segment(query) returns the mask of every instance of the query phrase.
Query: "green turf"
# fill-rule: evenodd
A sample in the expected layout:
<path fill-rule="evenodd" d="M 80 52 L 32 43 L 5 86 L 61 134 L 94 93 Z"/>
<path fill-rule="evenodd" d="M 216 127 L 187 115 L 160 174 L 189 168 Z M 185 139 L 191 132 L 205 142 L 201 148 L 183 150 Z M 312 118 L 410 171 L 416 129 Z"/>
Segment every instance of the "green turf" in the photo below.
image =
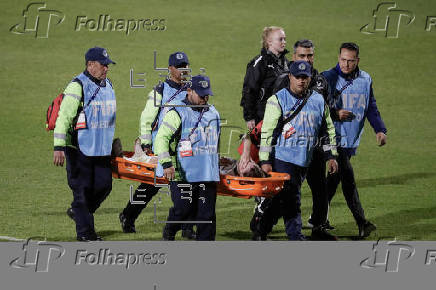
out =
<path fill-rule="evenodd" d="M 436 191 L 435 117 L 436 93 L 434 82 L 436 27 L 430 32 L 425 31 L 425 17 L 436 13 L 433 1 L 396 1 L 398 8 L 412 11 L 417 18 L 408 26 L 401 22 L 399 39 L 386 39 L 382 32 L 367 36 L 359 32 L 360 27 L 372 21 L 372 11 L 377 7 L 378 1 L 227 1 L 107 1 L 103 4 L 89 1 L 47 1 L 47 8 L 62 11 L 66 16 L 64 22 L 57 26 L 52 25 L 47 39 L 37 39 L 31 34 L 19 35 L 8 32 L 12 26 L 23 21 L 22 12 L 29 2 L 8 0 L 0 3 L 1 70 L 0 74 L 1 100 L 0 129 L 0 235 L 19 238 L 36 237 L 66 241 L 75 240 L 74 224 L 64 213 L 73 197 L 66 183 L 65 169 L 52 166 L 52 134 L 44 131 L 45 110 L 51 101 L 84 66 L 83 55 L 90 46 L 105 46 L 118 65 L 112 67 L 109 75 L 115 86 L 118 106 L 116 135 L 121 138 L 126 149 L 131 149 L 138 132 L 139 117 L 145 103 L 147 93 L 158 80 L 158 75 L 153 70 L 153 50 L 158 52 L 158 67 L 165 67 L 169 53 L 183 49 L 189 56 L 195 74 L 203 66 L 211 79 L 215 95 L 211 100 L 229 124 L 223 131 L 221 148 L 235 156 L 237 143 L 234 135 L 228 148 L 230 131 L 244 126 L 239 102 L 246 63 L 259 52 L 261 31 L 264 26 L 276 25 L 285 27 L 289 49 L 296 39 L 311 38 L 316 46 L 316 67 L 320 70 L 328 69 L 336 64 L 338 46 L 344 41 L 356 41 L 361 47 L 361 68 L 372 75 L 378 105 L 388 129 L 388 145 L 382 148 L 376 146 L 374 133 L 367 122 L 357 157 L 352 159 L 360 195 L 367 217 L 378 225 L 378 230 L 370 239 L 436 240 Z M 122 234 L 117 217 L 128 200 L 130 181 L 114 180 L 112 193 L 96 214 L 96 229 L 107 240 L 159 240 L 162 224 L 154 223 L 152 203 L 137 220 L 137 234 Z M 246 240 L 250 238 L 248 226 L 254 201 L 227 197 L 217 197 L 217 240 Z M 74 31 L 76 15 L 97 18 L 102 13 L 117 19 L 165 18 L 166 30 L 130 32 Z M 333 232 L 346 241 L 358 232 L 340 190 L 331 205 L 330 219 L 337 229 Z M 146 73 L 146 89 L 129 88 L 129 69 Z M 156 196 L 157 220 L 165 220 L 171 202 L 167 194 L 161 194 L 161 203 Z M 311 196 L 306 184 L 303 188 L 302 212 L 304 223 L 310 214 Z M 272 239 L 285 239 L 281 221 L 272 234 Z"/>

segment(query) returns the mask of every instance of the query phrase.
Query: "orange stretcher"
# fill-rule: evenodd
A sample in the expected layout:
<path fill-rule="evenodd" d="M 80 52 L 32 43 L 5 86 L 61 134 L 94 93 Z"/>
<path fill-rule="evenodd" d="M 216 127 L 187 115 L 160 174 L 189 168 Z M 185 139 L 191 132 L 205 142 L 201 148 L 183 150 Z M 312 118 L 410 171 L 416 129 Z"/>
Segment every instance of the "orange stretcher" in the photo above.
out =
<path fill-rule="evenodd" d="M 290 179 L 289 175 L 285 173 L 270 172 L 271 177 L 265 178 L 242 177 L 229 175 L 221 175 L 217 190 L 218 195 L 239 197 L 248 199 L 254 196 L 265 197 L 271 197 L 280 192 L 283 187 L 285 181 Z M 129 161 L 121 157 L 116 157 L 112 159 L 112 177 L 119 179 L 125 179 L 150 184 L 168 184 L 168 180 L 163 177 L 155 177 L 155 171 L 156 165 L 146 163 Z M 133 156 L 133 152 L 128 152 L 123 152 L 124 156 L 129 157 Z"/>

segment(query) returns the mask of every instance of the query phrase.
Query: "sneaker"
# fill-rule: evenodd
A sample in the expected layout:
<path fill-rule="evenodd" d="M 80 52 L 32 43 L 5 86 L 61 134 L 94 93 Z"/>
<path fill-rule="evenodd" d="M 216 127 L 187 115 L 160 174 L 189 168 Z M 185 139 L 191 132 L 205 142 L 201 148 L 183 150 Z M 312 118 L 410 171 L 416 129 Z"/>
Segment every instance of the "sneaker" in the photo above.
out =
<path fill-rule="evenodd" d="M 134 221 L 129 220 L 123 213 L 120 213 L 119 216 L 120 223 L 123 231 L 125 233 L 136 233 L 135 224 L 134 226 Z"/>
<path fill-rule="evenodd" d="M 371 233 L 372 232 L 376 230 L 376 225 L 375 225 L 368 221 L 367 221 L 363 224 L 358 225 L 359 232 L 359 236 L 360 238 L 364 238 L 368 237 Z"/>
<path fill-rule="evenodd" d="M 196 232 L 194 230 L 190 229 L 184 229 L 186 230 L 182 230 L 182 234 L 181 234 L 183 238 L 190 240 L 195 240 L 196 238 Z"/>
<path fill-rule="evenodd" d="M 74 221 L 75 219 L 75 215 L 73 210 L 71 207 L 67 209 L 66 213 L 68 216 L 69 217 Z"/>
<path fill-rule="evenodd" d="M 330 224 L 329 220 L 327 220 L 325 224 L 322 226 L 326 229 L 329 230 L 333 230 L 336 228 Z"/>
<path fill-rule="evenodd" d="M 77 240 L 80 242 L 84 242 L 99 241 L 103 241 L 103 239 L 95 233 L 91 233 L 93 234 L 82 236 L 77 236 Z"/>
<path fill-rule="evenodd" d="M 254 241 L 265 241 L 267 240 L 266 235 L 262 235 L 257 233 L 253 233 L 252 238 L 251 240 Z"/>
<path fill-rule="evenodd" d="M 324 226 L 318 226 L 313 228 L 312 229 L 311 240 L 316 241 L 336 241 L 339 239 L 334 235 L 333 235 L 326 230 L 328 229 Z"/>
<path fill-rule="evenodd" d="M 165 241 L 174 241 L 175 239 L 175 234 L 170 233 L 169 229 L 165 226 L 163 230 L 162 236 L 162 240 Z"/>

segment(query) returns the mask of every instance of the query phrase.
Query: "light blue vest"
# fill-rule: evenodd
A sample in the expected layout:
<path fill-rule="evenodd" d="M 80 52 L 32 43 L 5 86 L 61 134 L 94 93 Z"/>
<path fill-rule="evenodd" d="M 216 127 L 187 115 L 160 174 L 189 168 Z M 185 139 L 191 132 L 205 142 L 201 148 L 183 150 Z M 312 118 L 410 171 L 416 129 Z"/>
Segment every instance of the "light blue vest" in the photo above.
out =
<path fill-rule="evenodd" d="M 325 104 L 322 95 L 314 91 L 313 91 L 306 104 L 293 120 L 289 121 L 295 129 L 295 133 L 291 135 L 288 139 L 284 139 L 282 132 L 275 132 L 280 135 L 277 138 L 277 142 L 275 146 L 275 158 L 285 162 L 293 163 L 293 164 L 304 167 L 308 167 L 312 157 L 313 149 L 318 138 L 319 132 L 322 122 L 325 108 Z M 298 100 L 291 94 L 287 88 L 284 88 L 276 94 L 284 117 L 286 118 L 290 115 L 290 111 L 294 106 Z"/>
<path fill-rule="evenodd" d="M 161 104 L 166 106 L 161 108 L 157 120 L 157 125 L 152 132 L 152 149 L 154 152 L 154 141 L 157 134 L 158 130 L 162 123 L 164 117 L 173 107 L 169 106 L 167 102 L 174 103 L 181 102 L 186 96 L 186 88 L 178 93 L 177 93 L 179 89 L 174 88 L 170 86 L 167 82 L 164 82 L 163 85 L 164 86 L 162 96 Z M 158 162 L 155 175 L 158 177 L 163 177 L 164 171 L 162 165 Z"/>
<path fill-rule="evenodd" d="M 196 182 L 219 181 L 219 165 L 218 148 L 220 132 L 220 117 L 218 111 L 211 105 L 208 110 L 204 113 L 198 126 L 190 138 L 193 154 L 193 156 L 183 157 L 180 155 L 179 148 L 180 142 L 177 147 L 177 163 L 183 180 L 190 182 Z M 174 107 L 181 119 L 181 136 L 180 140 L 186 140 L 197 122 L 201 113 L 189 107 Z M 185 104 L 181 102 L 179 104 Z"/>
<path fill-rule="evenodd" d="M 334 121 L 336 132 L 338 146 L 345 148 L 356 148 L 360 145 L 360 140 L 363 130 L 366 114 L 368 108 L 370 93 L 370 88 L 372 80 L 368 73 L 359 70 L 359 76 L 343 91 L 337 104 L 337 108 L 352 111 L 356 118 L 351 121 L 345 122 Z M 349 82 L 339 75 L 337 78 L 336 89 L 340 90 Z M 327 78 L 330 75 L 326 75 Z"/>
<path fill-rule="evenodd" d="M 157 125 L 153 131 L 152 132 L 152 142 L 153 144 L 159 128 L 166 113 L 173 108 L 166 103 L 171 102 L 171 103 L 181 101 L 185 99 L 186 95 L 186 89 L 183 90 L 173 97 L 174 93 L 175 95 L 178 90 L 178 89 L 172 87 L 166 82 L 163 83 L 164 88 L 163 89 L 161 105 L 165 105 L 165 107 L 162 107 L 160 110 L 157 121 Z M 171 96 L 173 99 L 170 101 Z"/>
<path fill-rule="evenodd" d="M 98 87 L 92 80 L 82 73 L 77 78 L 82 82 L 84 97 L 84 110 L 86 117 L 87 128 L 78 130 L 78 142 L 80 150 L 85 156 L 107 156 L 111 155 L 113 137 L 115 128 L 116 112 L 116 103 L 115 94 L 111 84 L 106 78 L 106 86 L 100 88 L 93 101 L 87 106 L 86 106 Z"/>

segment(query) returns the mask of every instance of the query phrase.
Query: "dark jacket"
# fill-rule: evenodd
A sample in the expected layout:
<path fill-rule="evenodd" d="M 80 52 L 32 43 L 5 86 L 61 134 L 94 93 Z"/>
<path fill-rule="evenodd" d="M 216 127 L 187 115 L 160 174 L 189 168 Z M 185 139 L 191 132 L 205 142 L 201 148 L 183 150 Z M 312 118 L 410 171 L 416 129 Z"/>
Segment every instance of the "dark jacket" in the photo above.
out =
<path fill-rule="evenodd" d="M 241 105 L 243 108 L 243 114 L 245 121 L 253 120 L 254 119 L 256 123 L 260 122 L 263 118 L 267 99 L 273 94 L 274 87 L 277 77 L 287 71 L 289 63 L 285 56 L 289 51 L 286 50 L 277 57 L 271 52 L 263 48 L 260 55 L 253 58 L 247 65 L 246 74 L 244 80 L 242 94 Z"/>

